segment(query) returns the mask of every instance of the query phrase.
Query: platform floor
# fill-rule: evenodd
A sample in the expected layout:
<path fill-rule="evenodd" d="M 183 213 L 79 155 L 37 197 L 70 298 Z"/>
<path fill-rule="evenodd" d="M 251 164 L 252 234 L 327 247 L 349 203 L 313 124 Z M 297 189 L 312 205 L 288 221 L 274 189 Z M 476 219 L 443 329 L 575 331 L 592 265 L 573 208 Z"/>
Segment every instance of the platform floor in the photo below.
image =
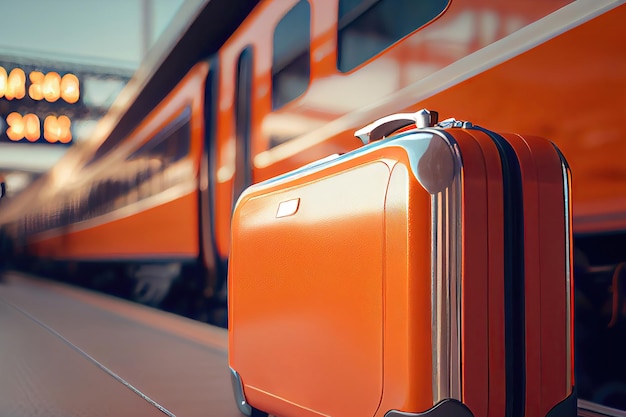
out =
<path fill-rule="evenodd" d="M 13 272 L 3 274 L 0 284 L 0 417 L 53 416 L 133 416 L 172 415 L 184 417 L 204 416 L 241 417 L 233 398 L 227 364 L 227 334 L 226 330 L 108 296 Z"/>

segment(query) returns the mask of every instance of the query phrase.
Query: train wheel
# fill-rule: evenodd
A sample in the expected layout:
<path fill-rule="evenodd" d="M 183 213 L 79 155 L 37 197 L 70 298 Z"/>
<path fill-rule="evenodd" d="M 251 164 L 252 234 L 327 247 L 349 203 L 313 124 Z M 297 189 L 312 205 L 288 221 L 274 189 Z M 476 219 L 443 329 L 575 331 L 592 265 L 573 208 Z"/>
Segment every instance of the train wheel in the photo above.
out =
<path fill-rule="evenodd" d="M 181 263 L 171 263 L 169 264 L 151 264 L 141 265 L 135 269 L 129 274 L 133 284 L 133 288 L 131 297 L 133 301 L 155 307 L 160 306 L 163 301 L 168 295 L 175 280 L 179 278 L 181 271 Z"/>

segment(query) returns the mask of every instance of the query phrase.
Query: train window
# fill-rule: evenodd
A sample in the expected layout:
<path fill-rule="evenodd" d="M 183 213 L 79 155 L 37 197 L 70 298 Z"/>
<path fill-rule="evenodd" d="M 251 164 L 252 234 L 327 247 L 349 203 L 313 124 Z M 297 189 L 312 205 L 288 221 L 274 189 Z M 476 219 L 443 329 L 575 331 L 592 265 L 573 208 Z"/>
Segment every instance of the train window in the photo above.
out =
<path fill-rule="evenodd" d="M 191 110 L 188 106 L 179 117 L 167 126 L 146 143 L 133 153 L 127 160 L 132 160 L 140 158 L 157 159 L 161 161 L 165 165 L 175 162 L 181 159 L 189 153 L 191 136 L 190 118 L 191 114 Z"/>
<path fill-rule="evenodd" d="M 167 136 L 160 141 L 154 144 L 151 151 L 152 155 L 161 157 L 165 163 L 172 163 L 178 161 L 188 154 L 190 145 L 190 139 L 191 131 L 189 121 L 167 133 Z"/>
<path fill-rule="evenodd" d="M 274 32 L 272 74 L 272 103 L 273 109 L 277 109 L 303 94 L 308 87 L 310 80 L 310 6 L 307 0 L 300 0 L 281 20 L 277 25 Z"/>
<path fill-rule="evenodd" d="M 337 68 L 343 72 L 348 72 L 384 50 L 408 34 L 430 22 L 445 10 L 450 0 L 433 0 L 427 1 L 405 0 L 339 0 L 338 7 L 338 43 Z"/>

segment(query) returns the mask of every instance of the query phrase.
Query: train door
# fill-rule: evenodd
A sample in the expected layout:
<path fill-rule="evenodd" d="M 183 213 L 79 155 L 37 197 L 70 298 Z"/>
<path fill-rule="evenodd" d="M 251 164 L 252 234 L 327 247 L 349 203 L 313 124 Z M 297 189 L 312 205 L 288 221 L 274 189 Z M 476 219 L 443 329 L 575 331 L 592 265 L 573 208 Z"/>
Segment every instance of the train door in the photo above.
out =
<path fill-rule="evenodd" d="M 626 233 L 622 230 L 608 232 L 598 233 L 589 232 L 575 234 L 574 276 L 576 303 L 575 355 L 576 378 L 579 400 L 579 408 L 585 412 L 578 415 L 597 415 L 626 416 Z"/>
<path fill-rule="evenodd" d="M 217 57 L 209 62 L 209 69 L 205 83 L 204 100 L 204 137 L 203 150 L 201 158 L 199 182 L 200 196 L 199 210 L 200 214 L 200 248 L 202 261 L 208 271 L 209 275 L 215 279 L 221 275 L 220 264 L 215 247 L 215 179 L 212 173 L 214 169 L 216 146 L 215 142 L 216 130 L 216 116 L 218 97 L 218 72 Z"/>
<path fill-rule="evenodd" d="M 243 190 L 252 183 L 252 176 L 250 156 L 251 142 L 252 81 L 253 75 L 253 60 L 254 58 L 252 46 L 248 46 L 240 54 L 237 66 L 237 74 L 235 90 L 235 138 L 236 142 L 235 151 L 235 169 L 233 183 L 233 208 L 235 202 Z"/>
<path fill-rule="evenodd" d="M 219 85 L 218 97 L 214 103 L 215 122 L 213 128 L 215 132 L 212 158 L 214 163 L 210 173 L 213 184 L 213 202 L 215 247 L 219 258 L 225 263 L 228 257 L 230 242 L 230 220 L 235 202 L 243 190 L 252 183 L 251 154 L 251 142 L 253 134 L 252 120 L 253 104 L 253 83 L 256 54 L 252 42 L 245 40 L 231 48 L 220 52 L 219 59 L 219 81 L 214 85 Z"/>
<path fill-rule="evenodd" d="M 252 174 L 250 157 L 252 124 L 252 110 L 253 50 L 250 45 L 242 49 L 236 60 L 233 99 L 234 146 L 230 147 L 222 142 L 218 141 L 219 101 L 227 93 L 220 88 L 220 77 L 217 57 L 211 60 L 210 67 L 205 86 L 204 111 L 205 132 L 200 181 L 201 241 L 201 250 L 205 265 L 212 275 L 215 283 L 212 287 L 217 291 L 217 300 L 226 300 L 226 280 L 228 251 L 223 229 L 229 224 L 230 214 L 238 197 L 244 189 L 252 183 Z M 219 154 L 232 152 L 233 165 L 232 178 L 228 181 L 220 181 Z M 225 194 L 225 188 L 230 188 L 229 192 Z M 228 206 L 228 212 L 224 210 Z"/>

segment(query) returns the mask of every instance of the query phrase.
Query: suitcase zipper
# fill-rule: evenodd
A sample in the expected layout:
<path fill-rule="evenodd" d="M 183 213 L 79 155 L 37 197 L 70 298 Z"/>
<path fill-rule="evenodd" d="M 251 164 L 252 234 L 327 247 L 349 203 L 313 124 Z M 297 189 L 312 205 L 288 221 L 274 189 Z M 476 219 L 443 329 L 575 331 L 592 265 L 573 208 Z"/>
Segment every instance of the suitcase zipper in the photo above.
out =
<path fill-rule="evenodd" d="M 510 417 L 523 417 L 525 405 L 526 364 L 525 359 L 525 306 L 524 251 L 524 221 L 521 172 L 518 159 L 511 145 L 502 137 L 493 132 L 477 126 L 472 127 L 488 135 L 496 145 L 502 162 L 504 205 L 504 251 L 505 255 L 504 272 L 505 328 L 505 416 Z"/>

